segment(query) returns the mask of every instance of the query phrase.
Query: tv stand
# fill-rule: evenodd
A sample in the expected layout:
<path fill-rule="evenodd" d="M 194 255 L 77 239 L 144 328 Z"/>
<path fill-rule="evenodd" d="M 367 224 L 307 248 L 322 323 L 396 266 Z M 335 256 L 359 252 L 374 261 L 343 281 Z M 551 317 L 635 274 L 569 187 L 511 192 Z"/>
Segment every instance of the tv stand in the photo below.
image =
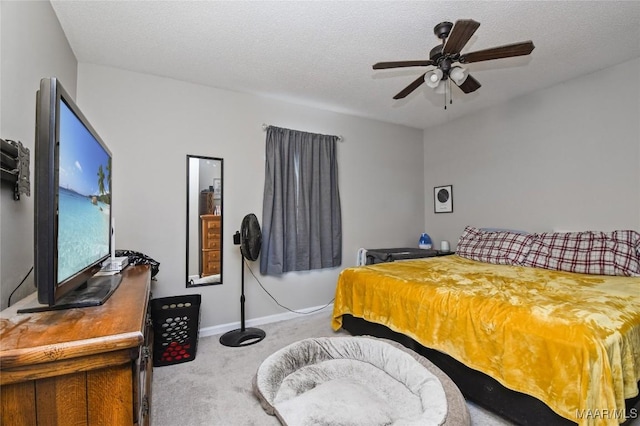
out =
<path fill-rule="evenodd" d="M 64 295 L 55 305 L 51 306 L 38 304 L 25 307 L 17 310 L 17 313 L 30 313 L 88 307 L 102 305 L 113 293 L 119 285 L 122 279 L 122 274 L 115 274 L 113 275 L 96 275 L 80 286 Z"/>
<path fill-rule="evenodd" d="M 149 266 L 134 266 L 122 270 L 122 282 L 104 304 L 90 308 L 58 310 L 23 314 L 17 314 L 16 310 L 36 297 L 35 293 L 0 312 L 0 425 L 24 425 L 48 424 L 69 425 L 148 425 L 150 420 L 151 389 L 153 362 L 153 329 L 149 306 L 151 275 Z"/>

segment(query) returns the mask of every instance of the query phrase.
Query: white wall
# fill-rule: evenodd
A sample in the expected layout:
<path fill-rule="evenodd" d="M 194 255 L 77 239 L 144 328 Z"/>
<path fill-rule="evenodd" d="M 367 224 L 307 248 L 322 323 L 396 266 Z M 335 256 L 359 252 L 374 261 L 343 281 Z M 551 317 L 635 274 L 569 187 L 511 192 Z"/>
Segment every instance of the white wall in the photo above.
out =
<path fill-rule="evenodd" d="M 575 79 L 438 127 L 424 131 L 425 159 L 426 228 L 436 240 L 447 239 L 455 243 L 466 225 L 515 228 L 538 232 L 554 230 L 591 230 L 640 229 L 640 58 Z M 433 186 L 452 184 L 454 212 L 450 214 L 433 214 Z"/>
<path fill-rule="evenodd" d="M 76 94 L 77 62 L 49 1 L 8 2 L 3 0 L 0 4 L 1 58 L 0 137 L 20 141 L 31 150 L 31 197 L 24 196 L 18 201 L 14 201 L 12 186 L 3 180 L 0 196 L 0 262 L 1 296 L 0 309 L 6 308 L 9 295 L 25 276 L 33 264 L 33 201 L 35 188 L 34 175 L 34 136 L 36 92 L 41 78 L 57 76 L 72 97 Z M 32 273 L 11 299 L 12 304 L 35 290 Z"/>
<path fill-rule="evenodd" d="M 200 293 L 203 297 L 201 327 L 239 322 L 240 272 L 240 256 L 238 246 L 234 246 L 232 237 L 245 215 L 253 212 L 261 219 L 264 178 L 265 133 L 262 128 L 263 123 L 320 133 L 344 135 L 344 141 L 338 145 L 339 175 L 343 221 L 343 265 L 339 268 L 301 273 L 288 273 L 279 278 L 259 276 L 257 262 L 251 266 L 262 283 L 279 302 L 292 309 L 302 309 L 327 304 L 333 297 L 338 273 L 342 268 L 354 265 L 357 248 L 415 245 L 424 222 L 423 142 L 420 130 L 324 111 L 283 102 L 89 64 L 79 64 L 78 103 L 113 153 L 114 212 L 117 224 L 116 247 L 142 251 L 161 262 L 158 280 L 152 290 L 155 297 Z M 224 273 L 222 285 L 186 289 L 185 254 L 186 154 L 220 157 L 224 159 L 223 263 Z M 258 286 L 248 270 L 245 276 L 247 300 L 245 316 L 249 319 L 284 312 Z"/>

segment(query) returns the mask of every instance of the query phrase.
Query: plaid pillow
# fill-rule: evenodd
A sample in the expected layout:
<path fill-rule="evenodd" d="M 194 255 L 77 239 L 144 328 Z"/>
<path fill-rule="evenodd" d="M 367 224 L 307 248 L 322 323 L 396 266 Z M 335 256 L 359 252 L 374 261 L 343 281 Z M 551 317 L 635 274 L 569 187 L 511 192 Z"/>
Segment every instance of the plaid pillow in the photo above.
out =
<path fill-rule="evenodd" d="M 617 241 L 625 243 L 630 245 L 635 251 L 640 258 L 640 233 L 632 230 L 618 230 L 611 233 L 611 238 Z"/>
<path fill-rule="evenodd" d="M 611 233 L 596 232 L 550 233 L 535 234 L 529 252 L 521 265 L 541 268 L 588 274 L 607 275 L 636 276 L 640 275 L 640 259 L 636 250 L 636 244 L 640 236 L 634 235 L 634 231 L 616 231 Z"/>
<path fill-rule="evenodd" d="M 528 253 L 532 237 L 531 235 L 507 231 L 489 232 L 485 232 L 475 227 L 467 226 L 460 238 L 456 250 L 456 254 L 463 257 L 474 260 L 489 263 L 511 265 L 520 265 Z"/>

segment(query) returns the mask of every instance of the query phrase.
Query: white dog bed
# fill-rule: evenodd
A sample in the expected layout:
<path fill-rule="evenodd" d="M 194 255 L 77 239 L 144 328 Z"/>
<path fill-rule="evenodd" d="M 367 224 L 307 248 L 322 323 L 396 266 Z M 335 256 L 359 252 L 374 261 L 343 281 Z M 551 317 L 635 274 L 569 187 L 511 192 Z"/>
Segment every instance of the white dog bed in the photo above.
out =
<path fill-rule="evenodd" d="M 254 391 L 266 412 L 277 417 L 284 426 L 325 425 L 374 426 L 379 425 L 447 425 L 470 425 L 469 415 L 464 399 L 453 382 L 428 360 L 396 343 L 387 340 L 365 337 L 328 337 L 306 339 L 292 344 L 272 354 L 259 367 L 253 383 Z"/>

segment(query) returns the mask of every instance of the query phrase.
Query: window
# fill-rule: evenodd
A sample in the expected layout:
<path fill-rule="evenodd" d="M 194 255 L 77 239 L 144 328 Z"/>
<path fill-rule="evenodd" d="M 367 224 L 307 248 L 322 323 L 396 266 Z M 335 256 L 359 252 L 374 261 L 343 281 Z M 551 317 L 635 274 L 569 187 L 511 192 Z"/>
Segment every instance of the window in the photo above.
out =
<path fill-rule="evenodd" d="M 266 167 L 262 225 L 261 274 L 276 275 L 291 271 L 301 271 L 333 267 L 341 265 L 342 249 L 341 213 L 338 185 L 336 150 L 337 136 L 315 134 L 271 126 L 267 129 L 266 144 Z"/>

